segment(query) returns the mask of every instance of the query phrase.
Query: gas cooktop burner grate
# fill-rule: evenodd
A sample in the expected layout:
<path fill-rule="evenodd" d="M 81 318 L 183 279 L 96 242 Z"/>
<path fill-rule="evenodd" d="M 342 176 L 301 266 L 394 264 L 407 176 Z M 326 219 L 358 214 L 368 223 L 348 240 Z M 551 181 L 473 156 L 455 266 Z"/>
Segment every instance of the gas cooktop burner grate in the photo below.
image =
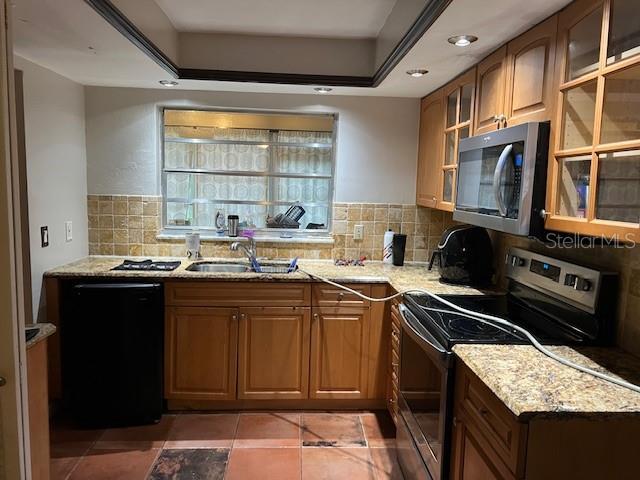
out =
<path fill-rule="evenodd" d="M 171 271 L 176 269 L 182 263 L 179 261 L 171 261 L 167 262 L 159 261 L 153 261 L 149 259 L 140 261 L 126 260 L 121 264 L 111 269 L 113 270 L 132 271 Z"/>

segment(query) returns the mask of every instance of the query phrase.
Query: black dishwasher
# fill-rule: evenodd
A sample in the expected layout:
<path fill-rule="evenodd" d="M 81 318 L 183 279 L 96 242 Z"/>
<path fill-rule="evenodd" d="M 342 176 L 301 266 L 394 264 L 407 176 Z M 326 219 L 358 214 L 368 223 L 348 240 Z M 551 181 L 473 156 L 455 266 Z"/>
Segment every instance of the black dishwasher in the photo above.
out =
<path fill-rule="evenodd" d="M 66 285 L 63 302 L 61 332 L 62 379 L 64 403 L 73 419 L 82 425 L 92 427 L 104 427 L 148 424 L 160 421 L 163 409 L 163 286 L 158 283 L 78 283 Z"/>

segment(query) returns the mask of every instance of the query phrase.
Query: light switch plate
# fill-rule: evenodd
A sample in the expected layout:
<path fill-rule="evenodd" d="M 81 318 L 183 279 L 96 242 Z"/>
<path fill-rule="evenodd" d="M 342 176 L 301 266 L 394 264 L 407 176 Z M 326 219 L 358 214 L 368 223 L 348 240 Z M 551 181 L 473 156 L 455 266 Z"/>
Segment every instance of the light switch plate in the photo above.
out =
<path fill-rule="evenodd" d="M 49 245 L 49 241 L 48 226 L 41 226 L 40 233 L 41 231 L 41 246 L 42 248 L 50 246 Z"/>
<path fill-rule="evenodd" d="M 72 241 L 73 237 L 72 226 L 72 221 L 65 221 L 65 233 L 66 241 L 68 242 Z"/>
<path fill-rule="evenodd" d="M 354 227 L 354 233 L 353 231 L 354 240 L 362 240 L 364 236 L 364 226 L 360 224 L 356 224 Z"/>

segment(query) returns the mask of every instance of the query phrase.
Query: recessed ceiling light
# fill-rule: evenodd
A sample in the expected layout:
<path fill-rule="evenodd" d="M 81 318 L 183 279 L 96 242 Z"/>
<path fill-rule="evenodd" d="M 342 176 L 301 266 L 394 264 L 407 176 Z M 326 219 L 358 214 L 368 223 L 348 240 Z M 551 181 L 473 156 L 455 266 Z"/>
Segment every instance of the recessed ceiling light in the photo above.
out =
<path fill-rule="evenodd" d="M 448 42 L 454 45 L 461 47 L 469 46 L 472 43 L 478 40 L 478 37 L 471 35 L 459 35 L 457 36 L 453 36 L 448 38 Z"/>
<path fill-rule="evenodd" d="M 327 87 L 315 87 L 314 90 L 318 93 L 322 94 L 326 94 L 332 91 L 334 89 Z"/>
<path fill-rule="evenodd" d="M 160 80 L 159 83 L 164 86 L 167 87 L 173 87 L 178 85 L 178 82 L 171 80 Z"/>
<path fill-rule="evenodd" d="M 421 77 L 427 74 L 429 70 L 423 69 L 411 69 L 406 71 L 407 74 L 411 76 L 416 78 Z"/>

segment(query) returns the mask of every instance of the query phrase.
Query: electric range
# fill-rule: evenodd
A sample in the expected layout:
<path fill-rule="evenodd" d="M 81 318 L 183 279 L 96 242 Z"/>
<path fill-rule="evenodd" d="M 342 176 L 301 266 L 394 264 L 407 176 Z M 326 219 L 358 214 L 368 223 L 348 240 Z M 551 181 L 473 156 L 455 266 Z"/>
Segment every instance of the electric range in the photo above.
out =
<path fill-rule="evenodd" d="M 399 460 L 405 474 L 411 478 L 444 480 L 448 476 L 454 375 L 453 346 L 460 343 L 489 344 L 530 344 L 525 336 L 511 327 L 479 321 L 426 294 L 407 294 L 398 309 L 402 325 L 400 353 L 399 397 L 398 402 L 400 415 L 397 432 L 397 450 Z M 505 275 L 508 280 L 507 291 L 503 294 L 479 295 L 439 295 L 443 300 L 469 311 L 499 317 L 528 330 L 540 343 L 560 345 L 605 345 L 611 343 L 613 339 L 617 283 L 617 275 L 573 264 L 513 247 L 505 258 Z"/>

